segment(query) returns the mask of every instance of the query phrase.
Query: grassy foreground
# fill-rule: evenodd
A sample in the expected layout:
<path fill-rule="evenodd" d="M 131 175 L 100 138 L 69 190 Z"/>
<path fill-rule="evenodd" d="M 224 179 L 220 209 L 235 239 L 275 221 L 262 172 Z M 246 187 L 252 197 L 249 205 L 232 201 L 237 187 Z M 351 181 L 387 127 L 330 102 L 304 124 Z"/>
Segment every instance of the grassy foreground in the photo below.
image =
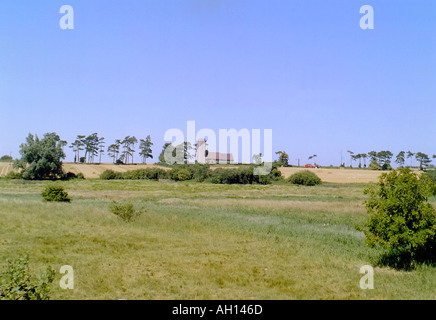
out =
<path fill-rule="evenodd" d="M 361 265 L 375 265 L 382 251 L 365 248 L 363 235 L 354 229 L 354 224 L 362 224 L 366 218 L 363 190 L 365 185 L 325 184 L 314 187 L 301 187 L 283 184 L 267 185 L 219 185 L 189 182 L 185 183 L 123 180 L 105 181 L 96 179 L 59 182 L 73 199 L 71 203 L 44 203 L 40 194 L 48 182 L 29 182 L 17 180 L 0 180 L 0 266 L 3 270 L 6 257 L 18 257 L 20 249 L 27 249 L 30 255 L 31 273 L 38 273 L 49 264 L 58 272 L 62 264 L 74 267 L 74 290 L 62 290 L 58 283 L 62 275 L 58 273 L 51 291 L 51 299 L 436 299 L 436 267 L 422 265 L 410 272 L 394 270 L 386 267 L 375 267 L 374 290 L 362 290 L 359 285 Z M 145 211 L 136 221 L 126 223 L 110 212 L 109 205 L 112 200 L 132 200 L 136 209 Z"/>

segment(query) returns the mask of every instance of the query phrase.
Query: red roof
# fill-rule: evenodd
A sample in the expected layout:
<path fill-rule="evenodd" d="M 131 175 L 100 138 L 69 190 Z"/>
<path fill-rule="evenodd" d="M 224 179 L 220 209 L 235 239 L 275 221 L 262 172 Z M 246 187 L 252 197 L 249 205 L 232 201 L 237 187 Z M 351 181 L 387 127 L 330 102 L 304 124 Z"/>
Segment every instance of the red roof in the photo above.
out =
<path fill-rule="evenodd" d="M 225 153 L 213 152 L 209 152 L 206 158 L 206 162 L 207 160 L 220 161 L 228 161 L 232 162 L 234 161 L 233 156 L 231 153 Z"/>

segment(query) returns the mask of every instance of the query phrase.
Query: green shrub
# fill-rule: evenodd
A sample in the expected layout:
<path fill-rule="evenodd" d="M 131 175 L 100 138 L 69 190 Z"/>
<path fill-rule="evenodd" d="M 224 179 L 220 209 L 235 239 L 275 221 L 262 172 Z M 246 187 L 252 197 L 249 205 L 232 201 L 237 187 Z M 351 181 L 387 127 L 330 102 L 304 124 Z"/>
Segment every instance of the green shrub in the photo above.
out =
<path fill-rule="evenodd" d="M 376 160 L 372 160 L 370 163 L 368 168 L 372 170 L 381 170 L 383 169 Z"/>
<path fill-rule="evenodd" d="M 46 187 L 46 189 L 42 192 L 42 196 L 44 201 L 67 202 L 71 202 L 71 200 L 69 197 L 67 192 L 65 192 L 63 187 L 51 185 Z"/>
<path fill-rule="evenodd" d="M 36 279 L 29 273 L 29 258 L 27 252 L 23 256 L 15 260 L 7 259 L 7 264 L 6 271 L 1 274 L 0 291 L 0 300 L 49 300 L 50 283 L 54 282 L 55 272 L 49 265 Z"/>
<path fill-rule="evenodd" d="M 17 173 L 13 171 L 9 172 L 5 177 L 7 179 L 22 179 L 22 175 L 19 173 Z"/>
<path fill-rule="evenodd" d="M 124 179 L 139 180 L 146 179 L 151 180 L 155 180 L 164 179 L 166 176 L 166 171 L 160 168 L 147 168 L 143 169 L 140 169 L 128 171 L 121 174 L 120 178 Z"/>
<path fill-rule="evenodd" d="M 255 175 L 254 172 L 255 165 L 248 166 L 242 167 L 236 169 L 232 169 L 218 168 L 212 171 L 209 181 L 213 183 L 222 184 L 251 184 L 255 183 L 264 184 L 268 184 L 274 181 L 281 179 L 281 173 L 275 164 L 269 174 L 265 175 Z"/>
<path fill-rule="evenodd" d="M 140 216 L 141 212 L 134 209 L 134 205 L 130 202 L 123 204 L 121 204 L 115 201 L 112 201 L 111 205 L 110 203 L 110 208 L 111 212 L 119 217 L 123 220 L 127 222 L 133 221 L 135 219 L 139 216 Z"/>
<path fill-rule="evenodd" d="M 82 173 L 80 173 L 76 174 L 72 172 L 67 172 L 69 173 L 65 173 L 61 176 L 61 180 L 68 181 L 68 180 L 77 179 L 85 179 Z"/>
<path fill-rule="evenodd" d="M 436 184 L 436 169 L 432 169 L 434 170 L 430 170 L 425 173 L 427 175 L 432 179 L 435 184 Z M 434 194 L 436 195 L 436 187 L 435 190 Z"/>
<path fill-rule="evenodd" d="M 107 180 L 120 179 L 122 178 L 122 174 L 109 169 L 110 170 L 106 170 L 99 175 L 100 179 Z"/>
<path fill-rule="evenodd" d="M 7 155 L 3 155 L 0 159 L 0 162 L 12 162 L 13 160 L 12 156 Z"/>
<path fill-rule="evenodd" d="M 177 173 L 177 181 L 184 181 L 189 180 L 193 177 L 192 176 L 189 170 L 185 169 L 179 169 Z"/>
<path fill-rule="evenodd" d="M 418 259 L 426 259 L 435 254 L 436 234 L 436 211 L 427 201 L 429 196 L 434 192 L 435 185 L 428 175 L 423 175 L 419 177 L 408 168 L 404 168 L 387 173 L 383 173 L 380 177 L 376 187 L 371 186 L 364 190 L 369 195 L 369 199 L 365 203 L 369 217 L 368 221 L 362 226 L 356 226 L 357 230 L 365 232 L 367 246 L 372 247 L 378 245 L 389 250 L 389 255 L 408 257 L 410 266 Z"/>
<path fill-rule="evenodd" d="M 312 186 L 317 185 L 321 183 L 321 179 L 314 173 L 308 170 L 305 170 L 294 173 L 286 180 L 293 184 L 296 184 L 308 186 Z"/>

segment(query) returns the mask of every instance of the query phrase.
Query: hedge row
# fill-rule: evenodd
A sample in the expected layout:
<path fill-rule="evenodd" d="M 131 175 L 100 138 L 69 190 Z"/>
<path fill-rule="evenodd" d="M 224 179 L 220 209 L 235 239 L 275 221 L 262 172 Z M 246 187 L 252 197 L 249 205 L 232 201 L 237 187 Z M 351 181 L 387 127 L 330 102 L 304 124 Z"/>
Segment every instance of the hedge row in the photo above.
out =
<path fill-rule="evenodd" d="M 132 179 L 136 180 L 145 179 L 151 180 L 168 179 L 176 181 L 182 181 L 193 180 L 199 182 L 207 181 L 219 184 L 251 184 L 255 183 L 264 184 L 268 184 L 273 181 L 281 179 L 281 173 L 275 166 L 268 175 L 254 175 L 254 165 L 233 169 L 229 169 L 219 168 L 215 170 L 211 170 L 209 165 L 191 164 L 174 165 L 171 170 L 165 170 L 158 168 L 148 168 L 129 171 L 123 173 L 110 170 L 104 171 L 100 176 L 101 179 L 111 180 L 112 179 Z"/>

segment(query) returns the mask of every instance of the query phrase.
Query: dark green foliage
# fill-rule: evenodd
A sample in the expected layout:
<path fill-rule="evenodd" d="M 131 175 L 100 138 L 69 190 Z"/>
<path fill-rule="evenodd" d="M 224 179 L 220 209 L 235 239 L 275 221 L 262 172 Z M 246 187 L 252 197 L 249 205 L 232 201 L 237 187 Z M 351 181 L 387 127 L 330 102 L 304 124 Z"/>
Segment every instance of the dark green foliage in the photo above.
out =
<path fill-rule="evenodd" d="M 152 180 L 157 180 L 166 178 L 166 171 L 160 168 L 144 168 L 146 169 L 141 169 L 128 171 L 120 174 L 120 179 L 139 180 L 145 179 Z"/>
<path fill-rule="evenodd" d="M 112 170 L 106 170 L 100 175 L 100 179 L 110 180 L 113 179 L 132 179 L 137 180 L 146 179 L 150 180 L 169 179 L 176 181 L 183 181 L 192 180 L 198 182 L 210 181 L 214 183 L 231 184 L 251 184 L 253 183 L 268 184 L 274 181 L 281 179 L 281 173 L 276 166 L 273 166 L 271 172 L 267 175 L 254 175 L 253 170 L 256 166 L 252 165 L 234 169 L 219 168 L 215 170 L 211 170 L 209 165 L 205 164 L 177 164 L 172 166 L 172 169 L 167 171 L 160 168 L 150 168 L 127 171 L 123 173 L 115 172 Z"/>
<path fill-rule="evenodd" d="M 115 201 L 111 201 L 113 202 L 110 205 L 110 209 L 112 213 L 113 213 L 119 217 L 123 220 L 127 222 L 133 221 L 135 219 L 139 216 L 140 216 L 141 212 L 134 209 L 134 208 L 133 204 L 129 202 L 127 203 L 122 204 Z"/>
<path fill-rule="evenodd" d="M 211 171 L 209 165 L 205 164 L 178 164 L 173 166 L 173 167 L 168 173 L 168 177 L 173 180 L 176 181 L 193 180 L 198 182 L 202 182 L 208 179 L 211 175 Z M 182 172 L 179 176 L 180 170 Z"/>
<path fill-rule="evenodd" d="M 60 186 L 51 185 L 46 187 L 46 188 L 42 193 L 43 200 L 49 202 L 53 201 L 58 202 L 71 202 L 71 198 L 69 198 L 68 193 L 64 191 L 64 188 Z"/>
<path fill-rule="evenodd" d="M 112 170 L 106 170 L 100 175 L 100 179 L 109 180 L 119 179 L 140 180 L 144 179 L 153 180 L 165 179 L 167 176 L 167 172 L 160 168 L 147 168 L 145 169 L 141 169 L 128 171 L 123 173 L 119 172 L 116 172 Z"/>
<path fill-rule="evenodd" d="M 369 199 L 365 203 L 369 217 L 368 221 L 362 226 L 356 226 L 357 230 L 365 232 L 367 246 L 372 247 L 378 245 L 388 250 L 388 254 L 390 261 L 394 257 L 403 261 L 404 256 L 408 256 L 409 266 L 415 261 L 422 260 L 429 257 L 428 253 L 434 251 L 436 230 L 436 213 L 431 204 L 427 202 L 429 196 L 433 194 L 435 186 L 433 181 L 427 174 L 419 177 L 408 168 L 401 168 L 381 175 L 377 187 L 371 186 L 364 190 L 369 195 Z"/>
<path fill-rule="evenodd" d="M 430 170 L 425 173 L 427 175 L 432 179 L 435 184 L 436 184 L 436 169 L 432 169 L 434 170 Z M 436 196 L 436 187 L 434 193 Z"/>
<path fill-rule="evenodd" d="M 55 275 L 55 271 L 49 266 L 39 275 L 35 278 L 29 272 L 29 257 L 26 252 L 23 256 L 17 259 L 7 259 L 7 266 L 5 272 L 1 274 L 0 291 L 0 300 L 49 300 L 50 283 L 53 282 Z"/>
<path fill-rule="evenodd" d="M 376 160 L 372 160 L 369 165 L 369 169 L 374 170 L 382 170 L 382 166 L 380 166 L 378 162 Z"/>
<path fill-rule="evenodd" d="M 22 157 L 21 159 L 14 162 L 14 167 L 22 169 L 22 178 L 32 180 L 53 179 L 57 179 L 61 177 L 63 173 L 61 160 L 65 158 L 65 154 L 62 149 L 66 145 L 66 141 L 62 141 L 56 133 L 46 133 L 41 141 L 36 135 L 35 137 L 31 134 L 27 137 L 26 142 L 20 145 L 20 153 Z"/>
<path fill-rule="evenodd" d="M 4 155 L 0 158 L 0 162 L 12 162 L 13 160 L 14 159 L 10 156 L 8 155 Z"/>
<path fill-rule="evenodd" d="M 254 172 L 255 165 L 248 166 L 235 169 L 230 169 L 220 168 L 213 170 L 210 179 L 211 182 L 219 184 L 251 184 L 255 183 L 262 184 L 268 184 L 281 178 L 281 172 L 277 169 L 277 165 L 272 167 L 272 169 L 270 173 L 266 175 L 255 175 Z"/>
<path fill-rule="evenodd" d="M 72 172 L 67 172 L 69 173 L 65 173 L 61 176 L 61 180 L 68 181 L 68 180 L 77 179 L 85 179 L 82 173 L 80 173 L 76 174 Z"/>
<path fill-rule="evenodd" d="M 303 185 L 308 186 L 312 186 L 317 185 L 321 183 L 321 179 L 314 173 L 308 170 L 304 170 L 295 173 L 286 180 L 293 184 Z"/>
<path fill-rule="evenodd" d="M 5 177 L 7 179 L 22 179 L 22 175 L 19 173 L 17 173 L 12 171 L 8 173 Z"/>
<path fill-rule="evenodd" d="M 121 179 L 122 178 L 122 174 L 109 169 L 110 170 L 106 170 L 100 174 L 100 179 L 107 180 Z"/>

